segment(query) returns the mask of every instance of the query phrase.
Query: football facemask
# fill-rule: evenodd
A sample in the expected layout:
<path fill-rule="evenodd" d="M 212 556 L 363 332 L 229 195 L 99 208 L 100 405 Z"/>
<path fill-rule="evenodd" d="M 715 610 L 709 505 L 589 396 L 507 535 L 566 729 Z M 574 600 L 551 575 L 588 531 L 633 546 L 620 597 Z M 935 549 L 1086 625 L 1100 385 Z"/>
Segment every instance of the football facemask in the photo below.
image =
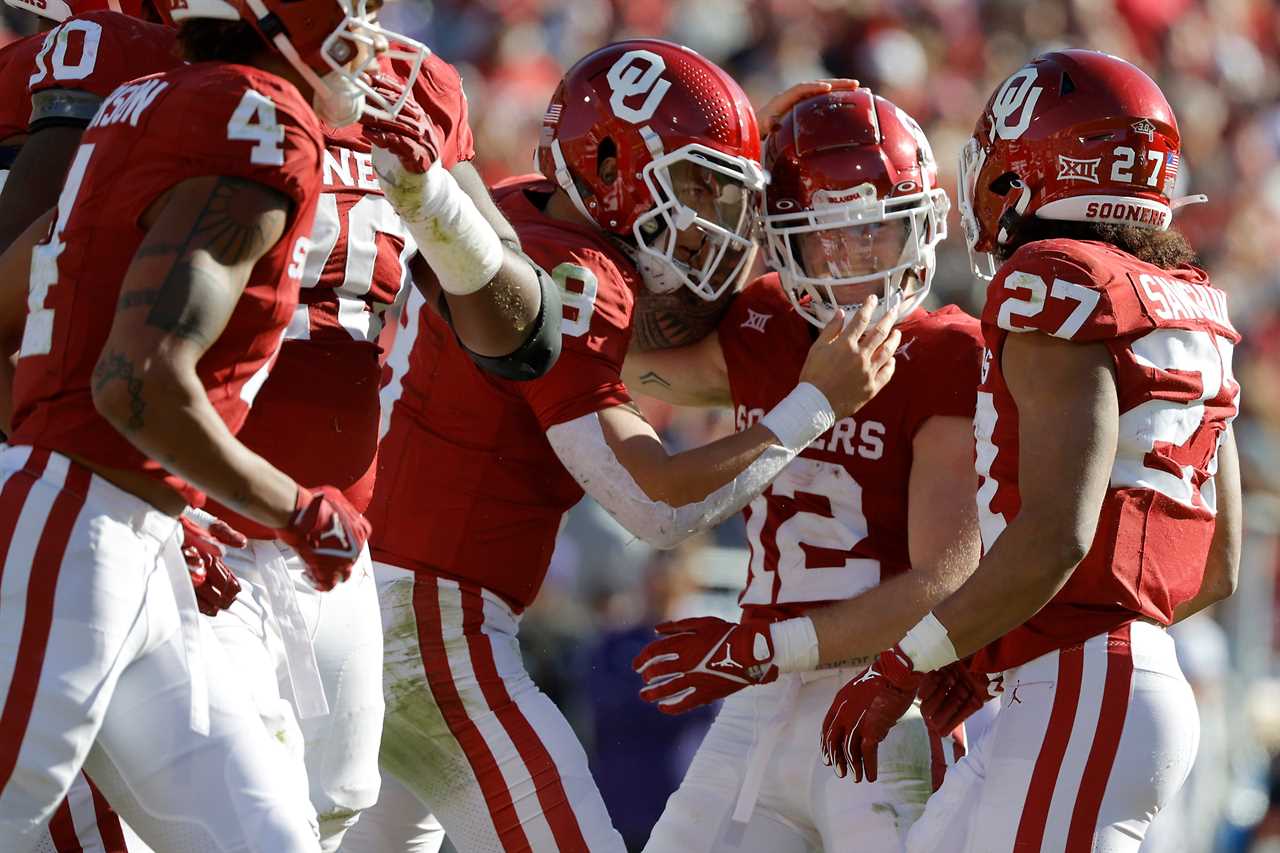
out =
<path fill-rule="evenodd" d="M 922 303 L 930 288 L 937 244 L 946 238 L 949 201 L 943 190 L 934 188 L 908 195 L 878 200 L 873 185 L 865 184 L 825 204 L 818 192 L 814 209 L 764 215 L 763 219 L 769 265 L 778 272 L 785 291 L 801 316 L 818 327 L 824 327 L 838 307 L 855 312 L 870 292 L 878 289 L 881 299 L 876 318 L 893 309 L 903 318 Z"/>
<path fill-rule="evenodd" d="M 756 247 L 752 239 L 754 211 L 766 183 L 763 169 L 752 159 L 727 155 L 705 146 L 692 143 L 668 154 L 660 154 L 644 167 L 642 177 L 655 205 L 635 221 L 633 229 L 639 267 L 647 287 L 655 293 L 667 293 L 684 285 L 706 301 L 714 301 L 744 277 L 751 267 Z"/>

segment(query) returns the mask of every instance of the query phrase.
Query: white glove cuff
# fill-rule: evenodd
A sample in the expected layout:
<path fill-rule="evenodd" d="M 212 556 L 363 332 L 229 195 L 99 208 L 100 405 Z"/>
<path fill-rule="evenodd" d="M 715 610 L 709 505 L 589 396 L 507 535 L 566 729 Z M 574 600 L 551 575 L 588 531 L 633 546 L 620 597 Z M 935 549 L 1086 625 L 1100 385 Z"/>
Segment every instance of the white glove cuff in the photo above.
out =
<path fill-rule="evenodd" d="M 945 627 L 931 611 L 917 625 L 910 629 L 898 645 L 911 660 L 915 669 L 919 672 L 927 672 L 938 669 L 958 660 L 958 655 Z"/>
<path fill-rule="evenodd" d="M 795 453 L 801 452 L 813 441 L 832 427 L 836 420 L 833 409 L 824 394 L 815 386 L 807 382 L 801 382 L 760 420 L 761 424 L 773 432 L 781 446 Z"/>
<path fill-rule="evenodd" d="M 500 238 L 469 196 L 440 162 L 436 160 L 421 177 L 421 191 L 415 209 L 399 210 L 417 244 L 419 252 L 432 268 L 445 292 L 455 295 L 466 295 L 477 291 L 489 283 L 502 267 L 506 255 Z M 389 197 L 396 201 L 397 196 L 389 193 Z"/>
<path fill-rule="evenodd" d="M 812 620 L 807 615 L 773 623 L 769 628 L 774 650 L 773 662 L 781 672 L 808 671 L 817 668 L 819 661 L 818 637 Z"/>

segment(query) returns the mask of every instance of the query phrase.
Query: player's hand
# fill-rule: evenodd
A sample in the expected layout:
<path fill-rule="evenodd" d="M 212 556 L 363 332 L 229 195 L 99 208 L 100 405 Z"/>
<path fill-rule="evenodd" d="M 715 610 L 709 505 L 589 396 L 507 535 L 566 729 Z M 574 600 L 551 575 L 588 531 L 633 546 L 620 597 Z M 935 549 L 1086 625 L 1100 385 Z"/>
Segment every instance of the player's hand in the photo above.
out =
<path fill-rule="evenodd" d="M 641 697 L 658 705 L 659 710 L 668 714 L 678 714 L 723 698 L 751 685 L 771 682 L 777 678 L 778 668 L 771 664 L 774 652 L 767 622 L 736 624 L 713 617 L 697 617 L 658 624 L 655 630 L 662 637 L 650 643 L 633 661 L 633 668 L 644 680 L 646 685 L 640 692 Z"/>
<path fill-rule="evenodd" d="M 247 538 L 226 523 L 204 513 L 205 525 L 185 514 L 180 517 L 184 538 L 181 550 L 190 574 L 200 612 L 211 617 L 231 606 L 241 588 L 237 579 L 223 561 L 227 546 L 241 548 L 247 546 Z"/>
<path fill-rule="evenodd" d="M 837 420 L 852 415 L 874 396 L 892 378 L 895 364 L 894 354 L 900 340 L 900 333 L 893 328 L 897 311 L 886 311 L 874 325 L 869 322 L 878 302 L 877 296 L 871 295 L 847 321 L 843 310 L 838 309 L 811 346 L 800 374 L 800 382 L 810 382 L 825 395 L 833 410 Z"/>
<path fill-rule="evenodd" d="M 319 591 L 328 591 L 349 578 L 354 565 L 371 533 L 371 525 L 347 500 L 339 490 L 331 486 L 321 486 L 313 491 L 299 487 L 294 514 L 289 526 L 281 531 L 281 539 L 297 551 L 305 563 L 304 573 L 310 583 Z"/>
<path fill-rule="evenodd" d="M 854 90 L 859 88 L 859 81 L 845 78 L 830 78 L 821 80 L 805 82 L 794 85 L 773 97 L 760 108 L 755 111 L 760 133 L 762 139 L 778 126 L 787 113 L 797 104 L 805 99 L 836 90 Z"/>
<path fill-rule="evenodd" d="M 439 157 L 439 145 L 435 128 L 423 108 L 410 96 L 394 119 L 384 119 L 366 115 L 361 121 L 363 134 L 373 147 L 374 166 L 381 179 L 384 171 L 391 172 L 398 169 L 416 175 L 424 174 Z M 385 75 L 377 74 L 370 78 L 370 85 L 390 102 L 400 97 Z"/>
<path fill-rule="evenodd" d="M 835 697 L 823 723 L 820 746 L 824 760 L 842 778 L 851 772 L 855 782 L 865 779 L 875 782 L 878 774 L 877 753 L 879 744 L 910 706 L 923 675 L 914 670 L 909 659 L 896 648 L 882 653 L 870 667 L 839 690 Z"/>
<path fill-rule="evenodd" d="M 931 731 L 940 736 L 948 735 L 984 705 L 991 697 L 987 675 L 973 672 L 964 661 L 956 661 L 947 666 L 929 673 L 924 678 L 918 691 L 923 719 Z"/>

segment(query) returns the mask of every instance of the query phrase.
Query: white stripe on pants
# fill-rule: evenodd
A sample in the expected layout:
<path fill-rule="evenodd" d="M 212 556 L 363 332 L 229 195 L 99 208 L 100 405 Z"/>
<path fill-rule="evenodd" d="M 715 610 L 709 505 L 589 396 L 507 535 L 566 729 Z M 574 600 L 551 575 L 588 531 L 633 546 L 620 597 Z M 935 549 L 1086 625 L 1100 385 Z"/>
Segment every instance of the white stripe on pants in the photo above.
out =
<path fill-rule="evenodd" d="M 0 456 L 5 479 L 0 489 L 0 545 L 5 551 L 0 588 L 0 690 L 6 722 L 0 734 L 0 836 L 20 850 L 36 842 L 83 764 L 111 803 L 155 848 L 224 853 L 315 853 L 317 847 L 305 804 L 292 802 L 274 781 L 272 745 L 211 639 L 196 637 L 196 659 L 188 661 L 173 578 L 185 574 L 177 522 L 59 455 L 24 447 L 6 449 Z M 208 667 L 210 732 L 205 736 L 194 731 L 190 666 Z M 162 845 L 161 826 L 171 828 L 183 846 Z"/>
<path fill-rule="evenodd" d="M 1163 630 L 1143 622 L 1135 622 L 1073 648 L 1052 652 L 1005 673 L 1001 710 L 989 729 L 949 774 L 907 839 L 910 853 L 980 853 L 1015 850 L 1019 853 L 1135 853 L 1154 815 L 1171 800 L 1191 769 L 1198 741 L 1199 723 L 1192 693 L 1178 666 L 1171 638 Z"/>

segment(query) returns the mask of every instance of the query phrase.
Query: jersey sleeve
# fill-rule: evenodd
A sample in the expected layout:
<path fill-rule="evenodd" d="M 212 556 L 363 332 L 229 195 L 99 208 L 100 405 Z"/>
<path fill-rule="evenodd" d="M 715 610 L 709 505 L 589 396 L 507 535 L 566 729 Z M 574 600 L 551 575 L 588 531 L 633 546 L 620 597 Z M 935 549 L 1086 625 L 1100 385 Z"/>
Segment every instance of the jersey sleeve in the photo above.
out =
<path fill-rule="evenodd" d="M 982 321 L 1013 333 L 1039 332 L 1070 341 L 1087 342 L 1112 339 L 1122 334 L 1113 292 L 1118 285 L 1104 267 L 1082 253 L 1078 255 L 1063 247 L 1047 241 L 1023 245 L 1003 265 L 988 287 Z M 1125 279 L 1122 286 L 1129 288 Z"/>
<path fill-rule="evenodd" d="M 916 346 L 909 338 L 909 333 L 904 333 L 904 340 L 908 345 L 906 352 L 899 346 L 899 369 L 909 364 L 911 371 L 902 371 L 912 382 L 907 405 L 907 428 L 913 435 L 925 421 L 934 416 L 952 416 L 970 419 L 974 416 L 984 348 L 980 325 L 976 319 L 957 311 L 953 317 L 930 331 L 929 338 Z"/>
<path fill-rule="evenodd" d="M 175 31 L 171 28 L 139 20 L 120 13 L 99 11 L 72 18 L 57 26 L 46 35 L 35 57 L 27 82 L 31 105 L 30 128 L 32 132 L 54 125 L 87 125 L 104 99 L 120 85 L 133 79 L 165 71 L 182 63 L 176 53 Z"/>
<path fill-rule="evenodd" d="M 629 402 L 631 398 L 621 378 L 622 365 L 629 345 L 634 296 L 626 280 L 609 259 L 594 251 L 571 251 L 567 260 L 564 250 L 555 252 L 522 234 L 524 249 L 535 262 L 548 269 L 561 290 L 564 313 L 562 324 L 562 352 L 555 366 L 539 379 L 513 384 L 529 403 L 543 429 L 613 406 Z"/>
<path fill-rule="evenodd" d="M 248 179 L 281 192 L 301 206 L 316 194 L 320 179 L 320 160 L 323 148 L 320 123 L 295 89 L 269 74 L 246 75 L 243 68 L 228 66 L 208 68 L 194 84 L 186 83 L 164 100 L 162 109 L 149 113 L 140 148 L 183 152 L 175 164 L 175 181 L 209 175 Z M 117 92 L 104 104 L 99 120 L 110 115 Z M 120 108 L 127 108 L 127 98 Z"/>
<path fill-rule="evenodd" d="M 433 54 L 424 63 L 420 74 L 414 85 L 414 97 L 441 131 L 441 159 L 447 169 L 459 162 L 469 161 L 475 158 L 474 140 L 469 123 L 468 105 L 459 74 L 453 66 Z"/>

